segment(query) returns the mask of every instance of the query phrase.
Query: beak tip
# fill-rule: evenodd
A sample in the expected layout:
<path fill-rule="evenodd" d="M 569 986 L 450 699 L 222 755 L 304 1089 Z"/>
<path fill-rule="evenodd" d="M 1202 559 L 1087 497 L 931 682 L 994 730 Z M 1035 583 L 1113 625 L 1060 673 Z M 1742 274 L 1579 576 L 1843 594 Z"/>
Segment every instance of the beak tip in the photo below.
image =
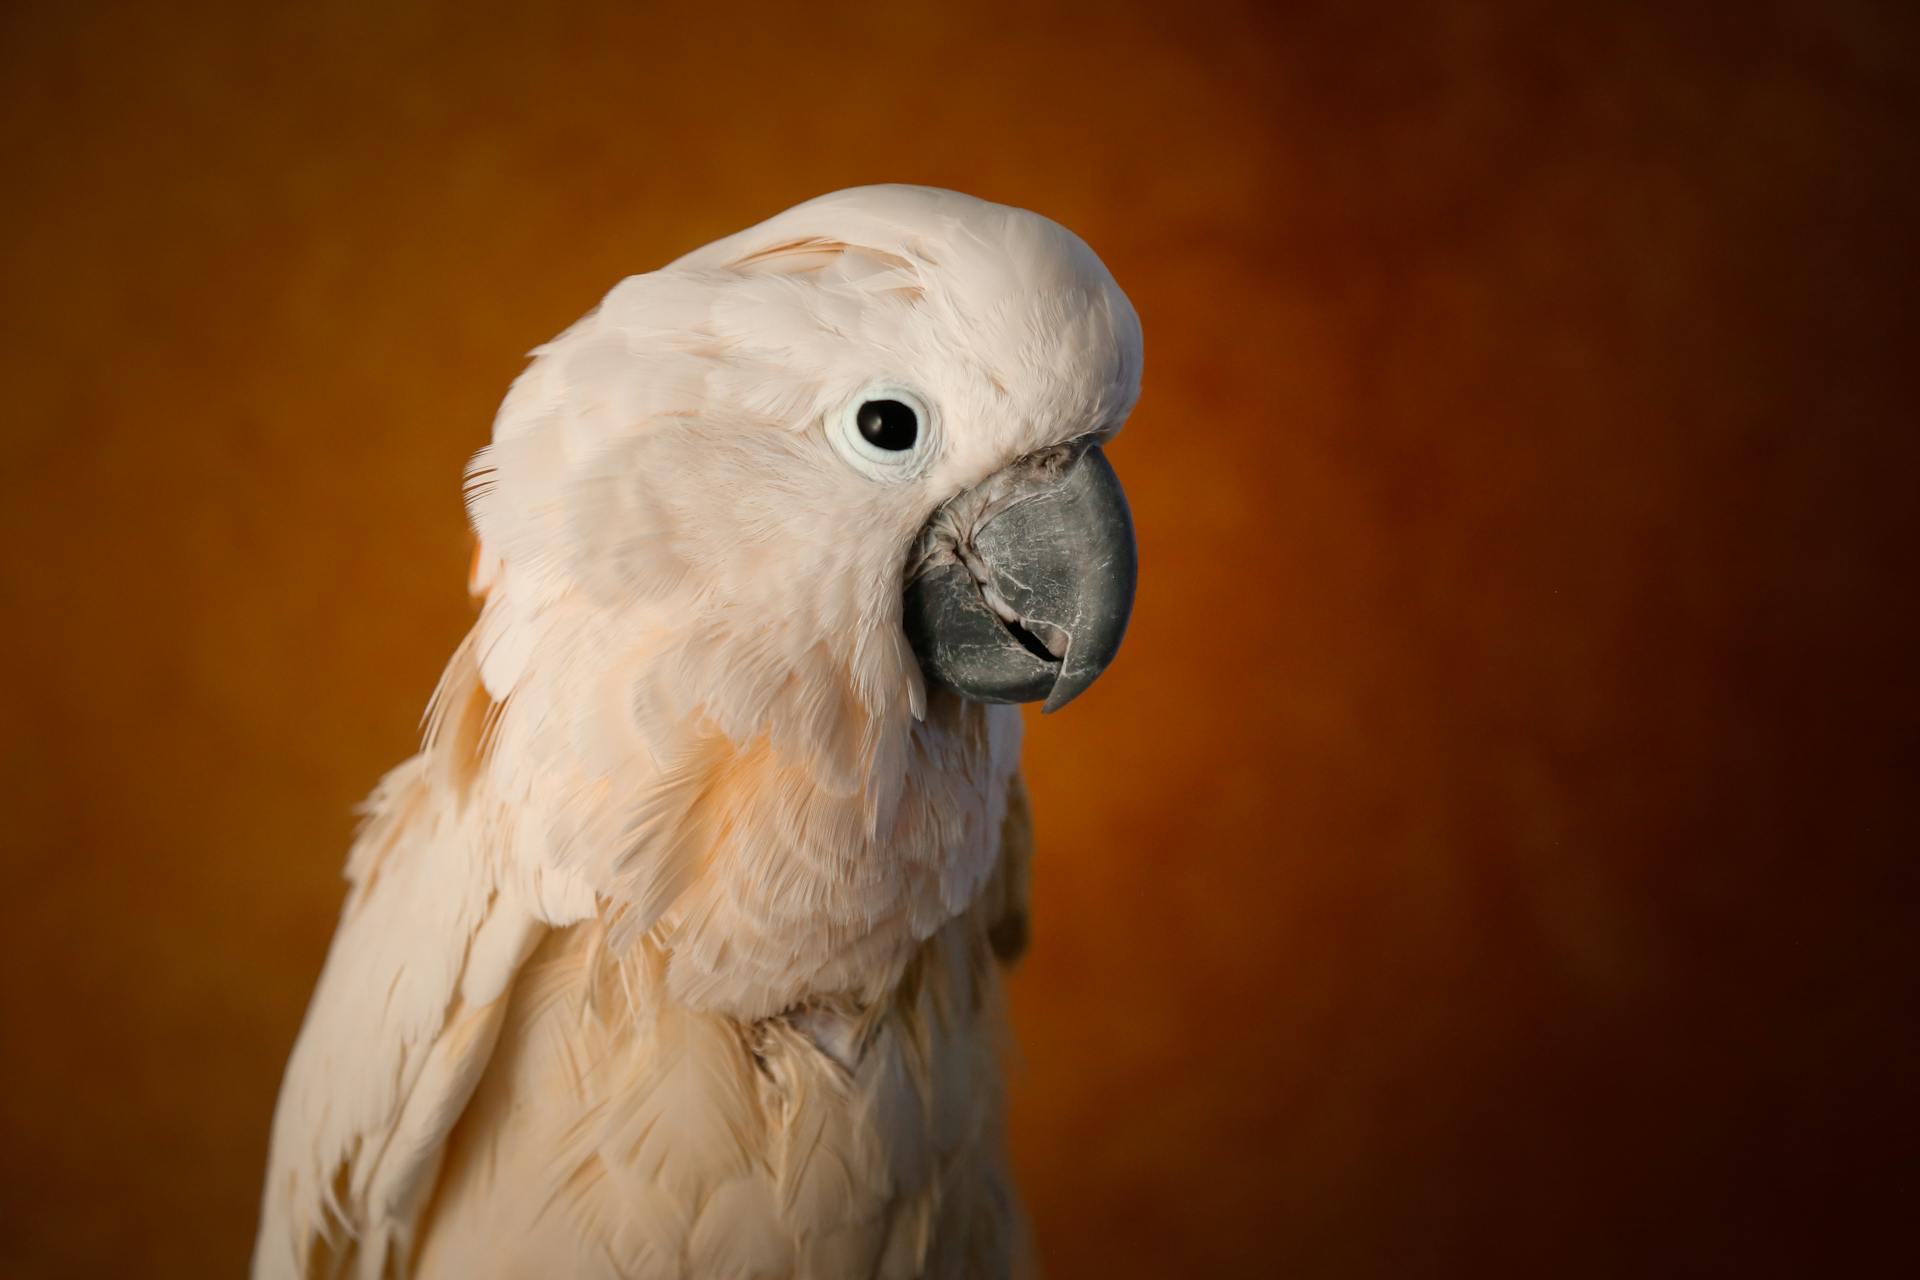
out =
<path fill-rule="evenodd" d="M 1090 664 L 1075 661 L 1070 653 L 1062 663 L 1060 672 L 1048 693 L 1041 709 L 1043 714 L 1052 714 L 1076 700 L 1097 682 L 1108 668 L 1110 656 Z"/>

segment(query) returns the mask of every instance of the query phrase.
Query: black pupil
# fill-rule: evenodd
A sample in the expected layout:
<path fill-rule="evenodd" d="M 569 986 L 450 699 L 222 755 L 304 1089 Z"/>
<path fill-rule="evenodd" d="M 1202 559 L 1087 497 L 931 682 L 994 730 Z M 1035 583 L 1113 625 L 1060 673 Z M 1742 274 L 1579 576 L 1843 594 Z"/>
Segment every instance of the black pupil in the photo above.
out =
<path fill-rule="evenodd" d="M 875 400 L 862 403 L 858 412 L 857 423 L 862 436 L 876 447 L 891 451 L 902 451 L 912 447 L 917 437 L 918 425 L 916 414 L 908 405 L 895 400 Z"/>

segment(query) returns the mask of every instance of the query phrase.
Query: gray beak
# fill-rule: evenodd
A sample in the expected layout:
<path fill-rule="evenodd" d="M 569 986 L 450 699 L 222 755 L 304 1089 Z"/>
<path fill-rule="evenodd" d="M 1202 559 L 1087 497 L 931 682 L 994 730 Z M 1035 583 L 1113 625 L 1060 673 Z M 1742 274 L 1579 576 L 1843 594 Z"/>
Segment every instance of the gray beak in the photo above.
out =
<path fill-rule="evenodd" d="M 1029 454 L 943 506 L 929 521 L 917 541 L 904 602 L 905 630 L 927 680 L 966 698 L 991 704 L 1045 700 L 1044 711 L 1055 711 L 1089 687 L 1109 665 L 1120 647 L 1132 606 L 1137 574 L 1137 554 L 1129 508 L 1117 476 L 1100 448 L 1069 444 Z"/>

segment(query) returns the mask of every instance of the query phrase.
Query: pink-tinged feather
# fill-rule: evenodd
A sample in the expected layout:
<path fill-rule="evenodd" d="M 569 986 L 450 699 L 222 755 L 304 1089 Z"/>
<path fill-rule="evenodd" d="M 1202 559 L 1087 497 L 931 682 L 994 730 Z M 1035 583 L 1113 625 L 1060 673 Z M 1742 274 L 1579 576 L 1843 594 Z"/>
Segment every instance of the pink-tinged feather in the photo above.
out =
<path fill-rule="evenodd" d="M 381 781 L 348 862 L 349 898 L 279 1099 L 254 1267 L 257 1276 L 964 1277 L 1008 1275 L 1020 1255 L 1019 1216 L 1004 1169 L 998 1055 L 1005 1039 L 998 966 L 1025 946 L 1029 820 L 1017 779 L 1020 716 L 928 690 L 903 634 L 900 603 L 913 535 L 945 501 L 1032 450 L 1119 427 L 1138 393 L 1140 334 L 1130 306 L 1088 248 L 1045 218 L 947 192 L 882 186 L 828 195 L 614 288 L 599 308 L 533 355 L 469 470 L 465 496 L 478 541 L 468 583 L 484 604 L 428 704 L 422 752 Z M 827 438 L 832 416 L 877 379 L 909 380 L 940 415 L 937 457 L 893 483 L 856 470 Z"/>

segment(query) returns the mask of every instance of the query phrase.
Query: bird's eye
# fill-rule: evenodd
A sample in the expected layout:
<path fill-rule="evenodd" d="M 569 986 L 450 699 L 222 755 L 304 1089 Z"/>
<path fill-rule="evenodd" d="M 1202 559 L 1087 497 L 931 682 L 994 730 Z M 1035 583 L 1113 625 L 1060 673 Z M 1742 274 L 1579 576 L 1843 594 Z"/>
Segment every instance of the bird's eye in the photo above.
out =
<path fill-rule="evenodd" d="M 827 427 L 833 448 L 847 464 L 870 479 L 891 483 L 909 480 L 924 474 L 936 459 L 940 435 L 940 417 L 921 394 L 893 380 L 871 382 L 829 416 Z"/>
<path fill-rule="evenodd" d="M 880 399 L 863 402 L 857 411 L 856 420 L 860 434 L 868 443 L 882 450 L 896 452 L 911 449 L 919 435 L 919 419 L 913 408 L 896 399 Z"/>

